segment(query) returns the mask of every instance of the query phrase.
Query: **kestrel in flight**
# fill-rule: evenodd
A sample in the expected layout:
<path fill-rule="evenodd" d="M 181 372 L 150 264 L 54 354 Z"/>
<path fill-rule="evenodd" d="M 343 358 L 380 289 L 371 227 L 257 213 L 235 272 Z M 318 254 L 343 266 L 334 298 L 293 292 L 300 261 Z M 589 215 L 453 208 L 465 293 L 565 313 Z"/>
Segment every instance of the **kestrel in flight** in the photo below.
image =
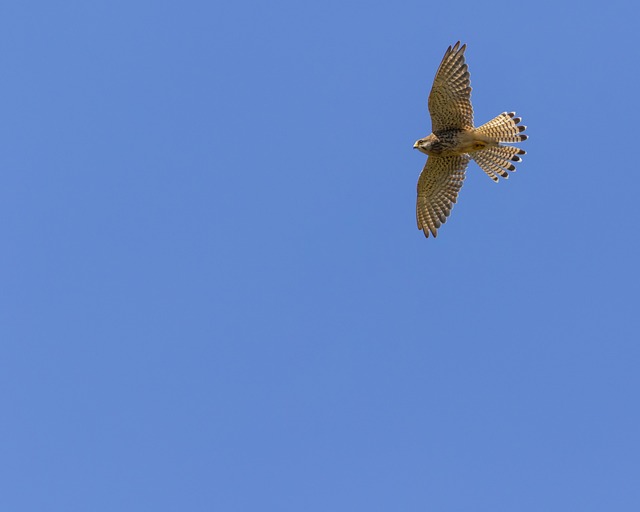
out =
<path fill-rule="evenodd" d="M 515 112 L 503 113 L 476 129 L 473 124 L 473 110 L 470 99 L 470 75 L 464 57 L 466 46 L 457 42 L 453 47 L 449 46 L 437 71 L 427 104 L 431 115 L 433 133 L 415 142 L 414 147 L 429 156 L 417 183 L 417 226 L 428 238 L 430 233 L 436 238 L 438 228 L 446 222 L 465 178 L 465 170 L 470 160 L 474 160 L 493 181 L 498 182 L 498 176 L 508 178 L 508 171 L 516 171 L 513 162 L 520 162 L 525 151 L 515 147 L 500 144 L 525 141 L 529 137 L 523 133 L 527 126 L 519 125 L 521 119 L 515 116 Z"/>

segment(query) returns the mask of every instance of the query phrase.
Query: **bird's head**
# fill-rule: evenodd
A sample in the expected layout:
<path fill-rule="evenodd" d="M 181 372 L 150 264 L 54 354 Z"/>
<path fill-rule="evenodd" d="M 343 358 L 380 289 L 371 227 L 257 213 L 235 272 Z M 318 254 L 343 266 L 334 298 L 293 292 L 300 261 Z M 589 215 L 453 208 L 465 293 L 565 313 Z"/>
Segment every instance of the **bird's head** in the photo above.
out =
<path fill-rule="evenodd" d="M 418 150 L 426 154 L 430 154 L 430 150 L 433 142 L 433 137 L 434 136 L 430 135 L 426 137 L 418 140 L 414 144 L 413 148 Z"/>

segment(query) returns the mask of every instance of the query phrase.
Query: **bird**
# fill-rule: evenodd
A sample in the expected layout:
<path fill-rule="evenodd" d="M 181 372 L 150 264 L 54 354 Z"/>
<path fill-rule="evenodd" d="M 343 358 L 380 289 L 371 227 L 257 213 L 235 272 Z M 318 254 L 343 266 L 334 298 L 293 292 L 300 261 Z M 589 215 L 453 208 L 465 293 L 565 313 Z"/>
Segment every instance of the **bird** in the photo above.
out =
<path fill-rule="evenodd" d="M 435 76 L 428 100 L 428 106 L 432 123 L 432 133 L 416 141 L 413 147 L 428 156 L 418 181 L 416 212 L 418 229 L 428 238 L 430 234 L 435 238 L 441 225 L 445 223 L 457 198 L 465 177 L 465 172 L 470 160 L 474 160 L 479 166 L 494 182 L 498 182 L 498 177 L 506 178 L 516 169 L 514 164 L 523 161 L 519 156 L 527 153 L 523 150 L 503 143 L 518 143 L 529 138 L 523 133 L 527 127 L 521 124 L 522 119 L 513 112 L 504 112 L 476 129 L 473 124 L 473 108 L 471 102 L 470 74 L 465 59 L 466 44 L 461 45 L 459 40 L 455 45 L 448 47 Z"/>

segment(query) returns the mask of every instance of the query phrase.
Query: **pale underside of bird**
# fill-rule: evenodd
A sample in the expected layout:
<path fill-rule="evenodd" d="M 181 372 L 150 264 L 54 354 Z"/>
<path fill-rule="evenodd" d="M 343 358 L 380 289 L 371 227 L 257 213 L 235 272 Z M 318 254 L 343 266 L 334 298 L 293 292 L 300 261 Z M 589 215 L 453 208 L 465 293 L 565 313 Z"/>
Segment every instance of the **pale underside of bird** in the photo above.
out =
<path fill-rule="evenodd" d="M 428 155 L 427 161 L 419 178 L 417 186 L 417 204 L 416 209 L 418 229 L 422 230 L 427 238 L 430 234 L 436 238 L 439 227 L 445 223 L 461 189 L 469 161 L 473 159 L 494 182 L 498 182 L 499 177 L 508 178 L 508 173 L 515 171 L 514 162 L 520 162 L 525 151 L 503 143 L 516 143 L 528 139 L 524 132 L 526 126 L 520 125 L 521 119 L 515 116 L 515 112 L 504 112 L 476 129 L 473 124 L 473 110 L 470 97 L 471 93 L 470 76 L 464 57 L 466 46 L 457 42 L 453 47 L 449 46 L 437 71 L 429 97 L 428 104 L 432 122 L 432 133 L 416 142 L 413 147 Z"/>

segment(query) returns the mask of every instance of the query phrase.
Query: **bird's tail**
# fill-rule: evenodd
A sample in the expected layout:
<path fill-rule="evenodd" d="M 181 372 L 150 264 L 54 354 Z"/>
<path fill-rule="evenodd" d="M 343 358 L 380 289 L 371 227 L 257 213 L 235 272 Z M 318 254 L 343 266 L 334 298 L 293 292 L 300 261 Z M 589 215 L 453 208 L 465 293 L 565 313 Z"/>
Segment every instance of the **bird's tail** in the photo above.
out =
<path fill-rule="evenodd" d="M 490 146 L 485 149 L 471 153 L 471 156 L 491 179 L 497 182 L 499 177 L 508 178 L 508 171 L 514 172 L 516 169 L 512 162 L 520 162 L 521 158 L 517 155 L 523 155 L 527 152 L 515 147 L 498 145 Z M 496 143 L 514 143 L 526 140 L 528 136 L 522 132 L 527 128 L 523 125 L 519 125 L 521 118 L 514 117 L 516 112 L 503 113 L 474 130 L 477 134 L 492 138 Z"/>

